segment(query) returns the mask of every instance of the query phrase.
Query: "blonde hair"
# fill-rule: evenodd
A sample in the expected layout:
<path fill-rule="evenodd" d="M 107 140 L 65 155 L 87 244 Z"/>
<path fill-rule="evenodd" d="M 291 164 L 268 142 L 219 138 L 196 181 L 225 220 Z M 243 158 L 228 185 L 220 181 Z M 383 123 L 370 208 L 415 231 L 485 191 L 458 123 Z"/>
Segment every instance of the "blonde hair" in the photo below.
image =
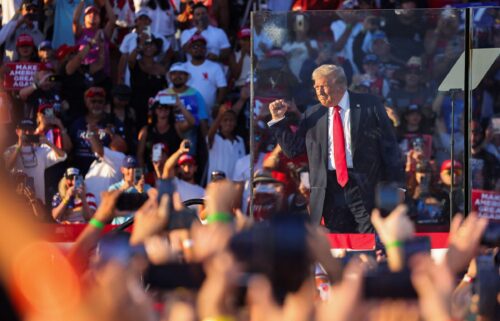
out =
<path fill-rule="evenodd" d="M 332 64 L 325 64 L 318 67 L 313 71 L 312 76 L 312 80 L 315 81 L 319 78 L 327 78 L 332 80 L 334 84 L 340 85 L 347 89 L 347 79 L 344 71 L 342 67 Z"/>

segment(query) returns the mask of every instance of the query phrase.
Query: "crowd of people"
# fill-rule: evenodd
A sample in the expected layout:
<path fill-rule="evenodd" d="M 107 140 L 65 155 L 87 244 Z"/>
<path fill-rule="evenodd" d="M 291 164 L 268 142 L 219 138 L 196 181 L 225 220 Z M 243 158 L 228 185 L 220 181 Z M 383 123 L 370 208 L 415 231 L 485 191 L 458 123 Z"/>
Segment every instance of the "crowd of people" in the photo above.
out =
<path fill-rule="evenodd" d="M 293 102 L 290 115 L 299 121 L 303 112 L 316 103 L 310 74 L 318 66 L 330 62 L 342 66 L 346 73 L 350 91 L 372 94 L 383 101 L 406 159 L 407 189 L 406 198 L 417 223 L 449 226 L 449 211 L 458 212 L 464 209 L 463 183 L 464 137 L 464 101 L 462 92 L 454 96 L 454 113 L 451 119 L 451 95 L 436 90 L 464 47 L 463 18 L 460 11 L 451 8 L 419 12 L 413 9 L 422 4 L 409 0 L 397 2 L 395 11 L 368 11 L 355 9 L 377 9 L 377 3 L 372 1 L 343 1 L 336 12 L 308 11 L 283 15 L 267 10 L 254 15 L 254 28 L 231 28 L 249 17 L 226 1 L 180 1 L 94 1 L 40 3 L 24 0 L 8 21 L 5 14 L 0 40 L 4 45 L 2 102 L 13 145 L 4 151 L 5 165 L 22 185 L 18 190 L 34 204 L 34 212 L 41 220 L 62 223 L 86 223 L 91 217 L 92 209 L 100 204 L 100 193 L 120 182 L 118 189 L 144 194 L 161 177 L 166 164 L 178 159 L 173 170 L 179 181 L 179 192 L 183 201 L 204 198 L 204 188 L 214 175 L 222 175 L 237 183 L 241 208 L 248 215 L 251 186 L 251 169 L 270 174 L 281 188 L 288 207 L 308 209 L 307 156 L 288 159 L 273 140 L 266 125 L 270 117 L 267 104 L 278 97 Z M 474 190 L 499 190 L 499 142 L 496 63 L 473 92 L 471 132 L 471 164 Z M 497 8 L 481 8 L 476 15 L 474 47 L 496 47 L 500 38 Z M 69 178 L 82 180 L 83 184 L 69 193 L 61 193 L 61 181 Z M 250 111 L 250 66 L 254 66 L 254 109 Z M 265 212 L 267 197 L 257 197 L 255 210 Z M 452 203 L 449 196 L 452 171 L 455 176 Z M 454 163 L 450 161 L 450 141 L 454 139 Z M 34 68 L 32 72 L 17 72 L 19 66 Z M 91 206 L 75 206 L 87 198 Z M 254 134 L 249 137 L 252 117 Z M 56 11 L 49 16 L 47 6 Z M 133 170 L 126 175 L 123 167 Z M 61 205 L 72 211 L 61 211 Z M 66 175 L 77 170 L 79 175 Z"/>
<path fill-rule="evenodd" d="M 0 116 L 4 124 L 0 136 L 5 171 L 0 171 L 0 224 L 3 236 L 0 245 L 0 309 L 4 320 L 273 320 L 410 320 L 441 321 L 473 319 L 491 321 L 500 319 L 498 229 L 473 212 L 464 219 L 459 213 L 464 207 L 465 159 L 472 170 L 471 190 L 500 192 L 500 121 L 497 61 L 472 92 L 471 121 L 466 120 L 464 93 L 450 94 L 436 90 L 464 49 L 464 12 L 456 9 L 424 10 L 424 0 L 273 1 L 259 2 L 250 27 L 246 1 L 117 0 L 2 1 Z M 406 177 L 406 203 L 388 211 L 375 209 L 368 223 L 377 233 L 375 249 L 361 253 L 344 252 L 339 259 L 332 256 L 326 231 L 309 222 L 311 188 L 307 154 L 288 158 L 269 132 L 269 102 L 286 99 L 291 131 L 296 130 L 304 113 L 317 103 L 311 74 L 320 64 L 342 65 L 350 93 L 368 93 L 383 103 L 401 149 Z M 473 48 L 500 47 L 500 9 L 480 7 L 473 12 Z M 44 226 L 33 221 L 67 224 L 86 223 L 77 240 L 63 249 L 40 239 Z M 447 253 L 440 259 L 431 258 L 429 239 L 415 237 L 415 231 L 429 227 L 449 231 Z M 133 232 L 102 233 L 107 224 L 122 224 L 134 217 Z M 340 9 L 335 11 L 277 12 L 292 9 Z M 201 206 L 186 208 L 185 202 L 190 200 Z M 465 127 L 470 129 L 470 141 L 466 142 Z M 427 1 L 443 4 L 454 1 Z"/>

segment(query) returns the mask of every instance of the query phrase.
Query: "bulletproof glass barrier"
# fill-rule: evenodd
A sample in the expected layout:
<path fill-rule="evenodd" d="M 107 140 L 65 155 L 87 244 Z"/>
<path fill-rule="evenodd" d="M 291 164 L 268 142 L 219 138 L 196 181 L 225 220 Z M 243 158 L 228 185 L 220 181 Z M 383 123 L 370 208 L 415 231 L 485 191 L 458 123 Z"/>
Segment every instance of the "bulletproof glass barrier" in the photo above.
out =
<path fill-rule="evenodd" d="M 278 13 L 267 11 L 252 12 L 251 118 L 251 147 L 253 159 L 242 202 L 245 211 L 258 220 L 281 211 L 307 211 L 314 222 L 323 222 L 332 232 L 341 231 L 346 226 L 361 226 L 373 207 L 381 207 L 388 212 L 400 201 L 407 204 L 418 231 L 427 232 L 448 231 L 450 218 L 457 212 L 466 212 L 480 205 L 498 215 L 499 170 L 500 123 L 499 112 L 500 76 L 498 54 L 500 46 L 500 10 L 496 7 L 473 8 L 311 11 Z M 336 111 L 333 104 L 338 104 L 344 142 L 343 148 L 334 142 L 343 140 L 335 130 Z M 332 155 L 341 153 L 345 153 L 345 165 Z M 333 213 L 355 212 L 350 216 Z"/>

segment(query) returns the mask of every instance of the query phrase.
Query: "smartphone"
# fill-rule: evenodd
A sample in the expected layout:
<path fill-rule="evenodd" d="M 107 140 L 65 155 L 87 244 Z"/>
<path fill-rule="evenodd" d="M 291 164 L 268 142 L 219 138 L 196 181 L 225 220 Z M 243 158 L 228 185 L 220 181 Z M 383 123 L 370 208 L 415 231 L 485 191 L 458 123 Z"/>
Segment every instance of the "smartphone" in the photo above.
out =
<path fill-rule="evenodd" d="M 407 299 L 417 299 L 418 297 L 412 283 L 409 270 L 394 273 L 387 271 L 381 271 L 377 270 L 367 272 L 364 278 L 364 284 L 363 288 L 364 292 L 363 294 L 365 299 L 382 299 L 389 298 L 400 299 L 398 298 Z"/>
<path fill-rule="evenodd" d="M 121 193 L 118 198 L 116 205 L 116 209 L 122 211 L 135 211 L 139 209 L 148 199 L 148 195 L 143 193 Z"/>
<path fill-rule="evenodd" d="M 26 143 L 35 144 L 39 144 L 40 142 L 40 137 L 39 135 L 31 134 L 26 134 L 28 135 L 24 135 L 24 140 Z"/>
<path fill-rule="evenodd" d="M 186 141 L 184 144 L 184 148 L 189 149 L 191 148 L 191 142 L 190 141 Z"/>
<path fill-rule="evenodd" d="M 375 193 L 375 205 L 380 211 L 382 216 L 385 217 L 389 215 L 401 202 L 402 204 L 401 194 L 399 188 L 395 184 L 389 183 L 379 183 L 376 188 Z"/>
<path fill-rule="evenodd" d="M 193 222 L 198 221 L 199 223 L 199 219 L 195 210 L 191 209 L 185 209 L 179 212 L 170 212 L 169 218 L 166 230 L 169 231 L 180 229 L 190 229 Z"/>
<path fill-rule="evenodd" d="M 496 117 L 498 118 L 492 118 L 491 123 L 492 121 L 492 125 L 493 133 L 496 134 L 500 134 L 500 118 Z"/>
<path fill-rule="evenodd" d="M 206 277 L 203 267 L 201 263 L 170 263 L 163 265 L 150 265 L 144 275 L 144 283 L 152 288 L 165 290 L 169 290 L 181 287 L 191 289 L 200 289 Z"/>
<path fill-rule="evenodd" d="M 176 105 L 176 96 L 174 95 L 162 95 L 159 97 L 159 101 L 160 105 Z"/>
<path fill-rule="evenodd" d="M 144 32 L 148 37 L 148 41 L 152 40 L 151 39 L 152 34 L 151 32 L 151 28 L 150 26 L 146 26 L 144 30 Z"/>
<path fill-rule="evenodd" d="M 309 172 L 305 171 L 307 172 L 301 172 L 300 175 L 300 181 L 303 186 L 308 189 L 310 189 L 310 183 L 309 176 Z"/>
<path fill-rule="evenodd" d="M 226 177 L 226 176 L 225 172 L 221 171 L 212 171 L 211 176 L 211 177 L 210 181 L 212 182 L 225 179 Z"/>
<path fill-rule="evenodd" d="M 304 29 L 304 16 L 302 15 L 297 15 L 296 18 L 295 22 L 296 28 L 299 31 L 303 31 Z"/>
<path fill-rule="evenodd" d="M 45 108 L 43 112 L 45 117 L 50 119 L 53 118 L 54 118 L 54 109 L 52 108 Z"/>
<path fill-rule="evenodd" d="M 144 174 L 143 169 L 141 168 L 135 168 L 134 173 L 134 181 L 136 185 L 142 178 Z"/>
<path fill-rule="evenodd" d="M 110 261 L 118 262 L 124 266 L 127 266 L 133 256 L 140 255 L 146 257 L 146 253 L 143 245 L 135 246 L 130 246 L 129 242 L 130 234 L 125 232 L 119 232 L 117 233 L 110 233 L 105 235 L 98 243 L 96 249 L 96 260 L 93 265 L 94 268 L 102 267 Z"/>
<path fill-rule="evenodd" d="M 83 178 L 83 177 L 79 175 L 75 179 L 75 184 L 74 182 L 75 189 L 80 189 L 82 188 L 84 183 Z"/>
<path fill-rule="evenodd" d="M 152 150 L 152 162 L 160 162 L 163 148 L 163 145 L 161 144 L 154 144 Z"/>
<path fill-rule="evenodd" d="M 158 200 L 159 204 L 161 201 L 162 196 L 166 194 L 169 195 L 171 201 L 173 194 L 177 189 L 176 185 L 173 179 L 159 179 L 160 180 L 157 180 Z M 170 213 L 173 213 L 173 203 L 172 201 L 169 202 L 170 206 Z"/>
<path fill-rule="evenodd" d="M 431 250 L 431 246 L 430 239 L 428 236 L 417 236 L 412 239 L 405 241 L 403 246 L 403 250 L 405 262 L 408 262 L 410 258 L 414 255 L 418 253 L 426 253 L 430 254 Z"/>

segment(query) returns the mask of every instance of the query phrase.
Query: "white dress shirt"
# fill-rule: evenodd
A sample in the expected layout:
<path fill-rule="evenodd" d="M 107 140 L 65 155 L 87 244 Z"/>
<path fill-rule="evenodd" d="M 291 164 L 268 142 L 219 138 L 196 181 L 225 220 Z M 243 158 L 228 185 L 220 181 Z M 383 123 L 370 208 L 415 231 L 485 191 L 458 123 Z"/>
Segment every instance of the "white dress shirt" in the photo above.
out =
<path fill-rule="evenodd" d="M 350 109 L 349 95 L 346 90 L 343 96 L 338 105 L 341 109 L 340 114 L 343 126 L 345 145 L 346 158 L 347 168 L 353 168 L 351 137 Z M 333 135 L 333 118 L 335 109 L 331 106 L 328 110 L 328 170 L 335 170 L 334 152 Z"/>

